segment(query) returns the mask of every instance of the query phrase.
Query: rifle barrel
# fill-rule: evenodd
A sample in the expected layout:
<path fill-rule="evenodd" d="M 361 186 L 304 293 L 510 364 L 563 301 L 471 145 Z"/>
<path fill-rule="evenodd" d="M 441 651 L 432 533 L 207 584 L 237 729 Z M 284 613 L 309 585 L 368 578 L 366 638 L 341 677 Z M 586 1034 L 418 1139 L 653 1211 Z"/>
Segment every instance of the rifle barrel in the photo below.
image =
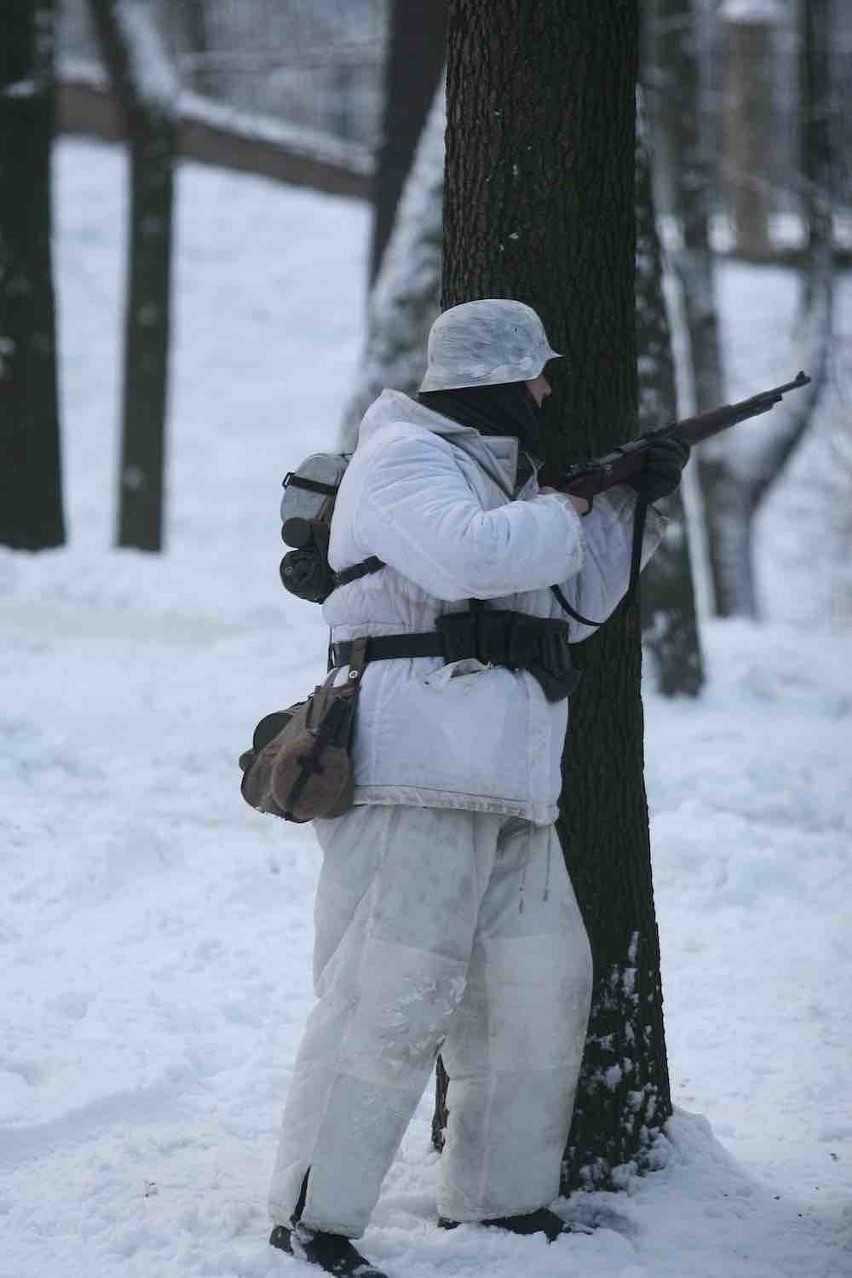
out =
<path fill-rule="evenodd" d="M 786 392 L 808 385 L 812 380 L 801 370 L 793 381 L 760 393 L 746 400 L 725 406 L 658 428 L 606 455 L 566 468 L 557 484 L 564 492 L 590 499 L 598 493 L 624 481 L 643 467 L 647 449 L 656 437 L 676 436 L 691 445 L 699 443 L 740 422 L 768 411 L 781 400 Z"/>
<path fill-rule="evenodd" d="M 759 393 L 747 399 L 678 421 L 648 433 L 649 439 L 656 435 L 677 434 L 691 444 L 695 444 L 751 417 L 765 413 L 781 400 L 785 393 L 809 384 L 812 379 L 801 370 L 793 381 Z"/>

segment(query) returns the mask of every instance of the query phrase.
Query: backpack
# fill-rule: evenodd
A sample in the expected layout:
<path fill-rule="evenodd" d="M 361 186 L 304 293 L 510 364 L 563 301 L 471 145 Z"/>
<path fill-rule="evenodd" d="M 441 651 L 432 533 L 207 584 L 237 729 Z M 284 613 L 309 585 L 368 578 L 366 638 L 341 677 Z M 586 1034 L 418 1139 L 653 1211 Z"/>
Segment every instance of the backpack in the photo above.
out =
<path fill-rule="evenodd" d="M 284 543 L 292 548 L 281 560 L 279 571 L 282 583 L 289 592 L 307 601 L 321 603 L 340 585 L 380 570 L 385 564 L 374 555 L 338 573 L 333 572 L 328 562 L 328 550 L 331 521 L 338 490 L 352 454 L 317 453 L 307 457 L 295 471 L 288 472 L 283 481 L 284 493 L 281 502 L 281 536 Z"/>

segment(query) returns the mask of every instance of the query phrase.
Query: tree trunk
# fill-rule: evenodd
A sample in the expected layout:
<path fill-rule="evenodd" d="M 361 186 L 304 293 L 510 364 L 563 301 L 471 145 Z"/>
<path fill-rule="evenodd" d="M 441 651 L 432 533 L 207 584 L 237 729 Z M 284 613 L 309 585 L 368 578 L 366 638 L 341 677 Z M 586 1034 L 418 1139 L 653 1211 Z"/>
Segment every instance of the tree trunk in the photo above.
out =
<path fill-rule="evenodd" d="M 659 78 L 655 117 L 667 160 L 667 175 L 672 209 L 678 225 L 678 240 L 672 252 L 672 265 L 682 291 L 693 373 L 696 412 L 706 411 L 722 403 L 724 387 L 710 234 L 713 194 L 716 185 L 706 127 L 707 116 L 700 73 L 696 0 L 656 0 L 654 24 Z"/>
<path fill-rule="evenodd" d="M 338 444 L 343 451 L 354 449 L 358 425 L 369 404 L 387 387 L 412 395 L 417 392 L 425 370 L 428 332 L 439 311 L 441 268 L 443 187 L 444 179 L 445 82 L 441 78 L 399 203 L 393 229 L 383 255 L 380 270 L 369 295 L 367 307 L 367 338 L 353 391 L 343 417 Z"/>
<path fill-rule="evenodd" d="M 636 0 L 574 0 L 568 22 L 563 0 L 504 0 L 497 24 L 489 0 L 450 0 L 448 51 L 448 113 L 442 305 L 492 295 L 525 300 L 542 315 L 551 342 L 569 358 L 553 367 L 553 393 L 547 405 L 548 462 L 554 467 L 603 451 L 634 431 L 636 422 L 634 126 L 638 28 Z M 581 1183 L 610 1184 L 616 1165 L 639 1159 L 670 1111 L 643 769 L 639 612 L 635 601 L 574 652 L 586 675 L 573 704 L 565 760 L 565 790 L 559 828 L 571 877 L 590 933 L 597 979 L 587 1045 L 564 1170 L 565 1189 Z"/>
<path fill-rule="evenodd" d="M 665 146 L 667 183 L 679 233 L 671 258 L 683 305 L 695 413 L 708 411 L 726 402 L 710 231 L 714 183 L 707 142 L 698 52 L 698 14 L 695 0 L 655 0 L 653 36 L 658 71 L 655 118 Z M 750 520 L 753 507 L 736 471 L 726 463 L 726 452 L 703 445 L 696 456 L 705 521 L 710 575 L 715 610 L 722 615 L 756 614 L 756 591 L 751 558 L 737 558 L 751 552 L 752 530 L 739 526 L 743 519 Z M 723 448 L 730 449 L 727 436 Z"/>
<path fill-rule="evenodd" d="M 801 168 L 806 244 L 812 275 L 827 248 L 830 254 L 833 248 L 834 158 L 836 151 L 835 125 L 829 54 L 831 35 L 831 0 L 800 0 L 801 96 Z"/>
<path fill-rule="evenodd" d="M 739 256 L 758 261 L 770 259 L 772 252 L 769 226 L 771 177 L 769 162 L 773 150 L 771 140 L 772 103 L 772 25 L 761 12 L 765 5 L 753 11 L 740 3 L 730 6 L 726 17 L 726 48 L 724 82 L 724 163 L 730 215 L 734 234 L 734 250 Z"/>
<path fill-rule="evenodd" d="M 63 544 L 65 536 L 61 489 L 60 438 L 56 359 L 56 341 L 51 246 L 51 185 L 50 160 L 54 114 L 54 8 L 52 0 L 6 0 L 0 44 L 0 543 L 17 548 L 34 550 Z"/>
<path fill-rule="evenodd" d="M 376 279 L 394 223 L 399 200 L 440 79 L 445 59 L 447 0 L 392 0 L 389 9 L 389 38 L 385 75 L 383 129 L 375 181 L 373 234 L 370 259 L 370 284 Z"/>
<path fill-rule="evenodd" d="M 703 684 L 703 664 L 698 630 L 688 532 L 680 490 L 664 503 L 669 522 L 663 543 L 644 572 L 641 602 L 643 642 L 653 661 L 659 689 L 664 695 L 697 695 Z M 639 398 L 639 428 L 642 434 L 678 417 L 673 356 L 663 285 L 663 267 L 655 217 L 650 156 L 642 129 L 638 129 L 636 152 L 636 302 Z"/>
<path fill-rule="evenodd" d="M 118 544 L 159 552 L 162 545 L 164 465 L 170 326 L 170 291 L 174 153 L 176 149 L 177 84 L 147 0 L 90 0 L 101 50 L 123 110 L 131 155 L 131 189 L 123 402 L 123 417 Z"/>

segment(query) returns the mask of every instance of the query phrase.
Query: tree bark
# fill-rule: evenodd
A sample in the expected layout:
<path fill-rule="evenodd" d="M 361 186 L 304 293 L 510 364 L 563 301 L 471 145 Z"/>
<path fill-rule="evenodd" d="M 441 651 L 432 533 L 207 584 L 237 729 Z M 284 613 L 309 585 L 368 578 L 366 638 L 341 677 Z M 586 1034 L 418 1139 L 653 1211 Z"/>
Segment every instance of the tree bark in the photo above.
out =
<path fill-rule="evenodd" d="M 122 106 L 130 146 L 131 184 L 128 274 L 126 305 L 123 416 L 118 545 L 155 551 L 162 549 L 164 466 L 169 354 L 173 168 L 176 145 L 177 84 L 147 0 L 89 0 L 104 60 Z"/>
<path fill-rule="evenodd" d="M 371 284 L 375 281 L 394 225 L 398 204 L 440 80 L 445 60 L 447 0 L 392 0 L 389 9 L 389 36 L 385 78 L 382 140 L 379 149 L 374 192 L 374 217 L 369 276 Z"/>
<path fill-rule="evenodd" d="M 8 0 L 3 12 L 3 30 L 0 45 L 0 543 L 17 548 L 33 550 L 64 544 L 65 534 L 62 500 L 55 313 L 51 251 L 51 184 L 50 161 L 54 116 L 54 8 L 52 0 Z"/>
<path fill-rule="evenodd" d="M 669 522 L 663 542 L 644 572 L 641 602 L 643 644 L 653 660 L 659 690 L 666 696 L 699 694 L 704 680 L 687 525 L 682 496 L 680 490 L 664 503 Z M 639 399 L 639 429 L 643 434 L 678 417 L 673 354 L 663 286 L 662 256 L 656 226 L 650 157 L 643 127 L 637 130 L 636 163 L 636 303 Z"/>
<path fill-rule="evenodd" d="M 553 368 L 553 394 L 547 404 L 547 462 L 554 467 L 603 451 L 633 433 L 636 423 L 634 127 L 638 28 L 636 0 L 573 0 L 568 21 L 563 0 L 504 0 L 497 23 L 489 0 L 450 0 L 448 42 L 448 117 L 444 228 L 443 306 L 490 295 L 525 300 L 541 314 L 553 345 L 568 356 Z M 599 634 L 574 650 L 585 677 L 572 705 L 572 721 L 564 761 L 565 785 L 559 827 L 570 875 L 589 931 L 595 961 L 596 985 L 585 1056 L 564 1170 L 564 1186 L 612 1184 L 615 1166 L 642 1158 L 651 1137 L 670 1113 L 656 921 L 654 913 L 644 781 L 639 619 L 636 601 L 620 609 Z"/>

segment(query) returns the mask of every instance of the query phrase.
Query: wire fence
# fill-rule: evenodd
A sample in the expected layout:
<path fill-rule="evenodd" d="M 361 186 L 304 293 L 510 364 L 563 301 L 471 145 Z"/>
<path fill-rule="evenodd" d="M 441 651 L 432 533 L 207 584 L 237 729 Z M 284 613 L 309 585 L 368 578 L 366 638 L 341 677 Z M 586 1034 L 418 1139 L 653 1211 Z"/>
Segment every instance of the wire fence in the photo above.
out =
<path fill-rule="evenodd" d="M 386 34 L 386 0 L 150 0 L 185 88 L 243 111 L 275 117 L 375 149 L 379 140 Z M 61 0 L 59 42 L 62 57 L 95 64 L 99 59 L 85 0 Z"/>

